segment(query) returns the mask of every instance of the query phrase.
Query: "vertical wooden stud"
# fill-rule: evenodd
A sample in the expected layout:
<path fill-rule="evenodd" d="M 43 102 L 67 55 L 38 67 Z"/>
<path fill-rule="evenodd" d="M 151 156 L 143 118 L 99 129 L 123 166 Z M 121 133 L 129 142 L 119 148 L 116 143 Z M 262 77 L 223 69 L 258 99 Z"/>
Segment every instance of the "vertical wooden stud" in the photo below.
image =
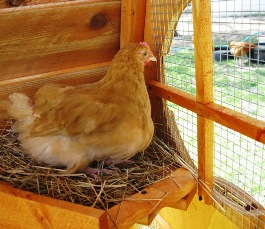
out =
<path fill-rule="evenodd" d="M 210 1 L 206 0 L 202 0 L 198 1 L 194 0 L 192 1 L 193 11 L 194 39 L 194 44 L 196 76 L 196 97 L 198 102 L 204 104 L 213 103 L 213 68 L 212 45 L 211 15 L 210 5 Z M 198 122 L 198 170 L 199 178 L 205 181 L 211 190 L 213 189 L 213 128 L 214 122 L 198 115 L 197 124 Z M 212 204 L 212 200 L 206 193 L 200 185 L 198 189 L 198 194 L 204 197 L 206 204 Z"/>
<path fill-rule="evenodd" d="M 139 42 L 143 41 L 144 37 L 145 14 L 146 10 L 146 0 L 122 0 L 121 5 L 121 28 L 120 41 L 120 45 L 121 49 L 123 47 L 127 44 L 133 42 Z"/>

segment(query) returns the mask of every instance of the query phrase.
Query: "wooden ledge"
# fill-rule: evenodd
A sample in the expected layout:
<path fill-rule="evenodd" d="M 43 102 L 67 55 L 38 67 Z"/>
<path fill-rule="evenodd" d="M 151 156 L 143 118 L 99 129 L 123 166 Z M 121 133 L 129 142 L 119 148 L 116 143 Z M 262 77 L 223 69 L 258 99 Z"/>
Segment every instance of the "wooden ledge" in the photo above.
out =
<path fill-rule="evenodd" d="M 191 111 L 198 114 L 198 115 L 218 123 L 226 127 L 236 131 L 242 134 L 255 140 L 265 144 L 265 122 L 254 118 L 244 114 L 230 109 L 221 105 L 214 103 L 203 104 L 197 101 L 196 96 L 181 90 L 154 80 L 148 82 L 148 88 L 150 93 L 161 98 L 165 99 Z M 248 126 L 248 128 L 245 127 Z"/>
<path fill-rule="evenodd" d="M 150 224 L 160 209 L 167 206 L 177 208 L 184 210 L 186 209 L 195 193 L 196 187 L 196 181 L 187 169 L 181 168 L 171 173 L 170 176 L 149 186 L 142 191 L 126 199 L 117 205 L 107 211 L 100 210 L 47 197 L 20 190 L 5 184 L 0 183 L 0 200 L 1 204 L 0 213 L 0 227 L 12 227 L 20 225 L 28 225 L 32 228 L 63 228 L 128 228 L 136 223 Z"/>

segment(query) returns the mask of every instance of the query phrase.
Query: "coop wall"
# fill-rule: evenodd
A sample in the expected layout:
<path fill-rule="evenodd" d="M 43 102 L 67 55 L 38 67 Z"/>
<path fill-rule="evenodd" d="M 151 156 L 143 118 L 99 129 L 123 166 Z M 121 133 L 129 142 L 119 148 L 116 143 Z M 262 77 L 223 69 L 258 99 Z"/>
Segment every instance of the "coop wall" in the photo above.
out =
<path fill-rule="evenodd" d="M 110 0 L 62 1 L 58 0 L 54 1 L 47 0 L 33 1 L 26 1 L 22 0 L 20 4 L 14 6 L 18 1 L 0 0 L 0 18 L 1 22 L 0 45 L 0 64 L 1 68 L 0 75 L 0 96 L 1 100 L 7 99 L 9 94 L 15 91 L 24 92 L 31 95 L 35 92 L 37 88 L 48 82 L 57 82 L 71 85 L 89 82 L 94 82 L 100 79 L 106 72 L 107 68 L 115 53 L 119 50 L 120 44 L 121 0 Z"/>

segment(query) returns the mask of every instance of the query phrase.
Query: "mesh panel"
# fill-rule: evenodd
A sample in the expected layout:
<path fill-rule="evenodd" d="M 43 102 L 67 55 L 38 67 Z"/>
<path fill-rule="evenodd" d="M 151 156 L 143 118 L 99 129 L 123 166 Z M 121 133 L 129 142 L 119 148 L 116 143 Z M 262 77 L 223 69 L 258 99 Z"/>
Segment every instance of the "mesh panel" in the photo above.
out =
<path fill-rule="evenodd" d="M 265 120 L 264 108 L 265 102 L 265 1 L 248 1 L 230 0 L 226 1 L 212 0 L 212 24 L 214 71 L 214 99 L 216 103 L 260 120 Z M 265 206 L 265 154 L 264 144 L 255 141 L 232 130 L 215 123 L 214 146 L 214 162 L 215 190 L 222 206 L 231 206 L 230 210 L 226 209 L 226 215 L 243 228 L 264 226 L 260 220 L 260 216 L 265 217 L 258 204 Z M 192 5 L 185 1 L 171 0 L 153 0 L 151 11 L 155 45 L 158 56 L 163 56 L 162 66 L 159 70 L 157 79 L 171 86 L 182 90 L 196 96 L 196 81 L 194 59 L 193 38 L 194 34 L 193 29 Z M 197 166 L 197 123 L 196 114 L 167 101 L 167 106 L 173 113 L 186 147 Z M 177 9 L 181 4 L 184 12 L 180 13 Z M 164 25 L 167 19 L 168 25 Z"/>
<path fill-rule="evenodd" d="M 212 22 L 213 40 L 215 52 L 214 51 L 215 65 L 214 63 L 215 102 L 264 121 L 264 115 L 265 97 L 264 93 L 265 87 L 265 65 L 265 24 L 263 23 L 265 16 L 265 1 L 233 1 L 212 1 Z M 237 46 L 236 53 L 238 53 L 238 57 L 232 56 L 233 46 L 229 45 L 232 41 L 237 41 Z M 247 44 L 252 44 L 256 46 L 249 49 Z"/>

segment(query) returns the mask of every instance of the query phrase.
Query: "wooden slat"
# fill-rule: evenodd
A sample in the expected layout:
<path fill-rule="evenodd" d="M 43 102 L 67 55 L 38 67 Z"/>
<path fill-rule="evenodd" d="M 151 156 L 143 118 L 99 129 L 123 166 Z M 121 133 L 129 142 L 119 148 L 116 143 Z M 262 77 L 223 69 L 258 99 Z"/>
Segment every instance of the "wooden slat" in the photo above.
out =
<path fill-rule="evenodd" d="M 194 186 L 193 190 L 186 196 L 181 199 L 177 199 L 174 203 L 174 199 L 171 204 L 166 207 L 168 207 L 177 209 L 186 211 L 188 208 L 197 191 L 197 186 Z M 136 222 L 139 224 L 146 225 L 150 225 L 157 216 L 159 213 L 160 209 L 156 210 L 158 211 L 154 211 L 150 214 L 143 218 L 139 221 Z"/>
<path fill-rule="evenodd" d="M 10 0 L 0 0 L 0 9 L 3 8 L 20 8 L 25 6 L 29 6 L 43 4 L 55 3 L 66 2 L 73 1 L 71 0 L 29 0 L 23 0 L 17 1 L 15 2 L 20 2 L 20 4 L 16 6 L 13 6 L 12 3 L 14 1 Z M 86 0 L 87 3 L 93 3 L 97 2 L 97 3 L 101 2 L 105 3 L 106 2 L 113 2 L 118 0 Z"/>
<path fill-rule="evenodd" d="M 197 127 L 198 161 L 198 177 L 203 180 L 211 191 L 211 195 L 213 195 L 213 182 L 214 178 L 213 171 L 213 161 L 214 135 L 213 130 L 214 125 L 213 121 L 205 118 L 199 115 L 197 117 Z M 204 187 L 203 187 L 199 185 L 198 188 L 198 195 L 205 198 L 204 199 L 205 204 L 212 204 L 213 202 L 212 198 L 205 192 Z"/>
<path fill-rule="evenodd" d="M 208 0 L 199 0 L 201 1 L 192 0 L 193 25 L 194 29 L 194 53 L 195 63 L 196 85 L 196 100 L 202 104 L 213 103 L 213 69 L 212 46 L 211 14 L 211 8 L 210 10 L 211 2 Z M 197 119 L 198 136 L 197 140 L 198 144 L 198 176 L 207 183 L 211 191 L 213 190 L 213 143 L 214 145 L 213 136 L 213 129 L 214 123 L 210 120 L 208 120 L 204 117 L 198 116 Z M 198 188 L 198 194 L 204 197 L 206 204 L 212 204 L 212 200 L 200 185 Z"/>
<path fill-rule="evenodd" d="M 190 94 L 183 91 L 164 84 L 156 81 L 150 81 L 148 86 L 150 93 L 159 97 L 165 99 L 194 112 L 201 116 L 216 122 L 224 126 L 236 131 L 257 141 L 261 142 L 265 144 L 265 122 L 251 117 L 247 115 L 241 113 L 222 106 L 214 103 L 204 104 L 200 103 L 196 101 L 196 97 Z"/>
<path fill-rule="evenodd" d="M 132 0 L 122 0 L 121 3 L 121 23 L 120 42 L 120 48 L 123 48 L 126 44 L 130 43 L 130 39 L 132 27 L 132 15 L 133 17 L 132 10 Z"/>
<path fill-rule="evenodd" d="M 5 184 L 0 183 L 0 200 L 1 204 L 0 213 L 0 228 L 32 228 L 36 229 L 41 228 L 57 228 L 55 229 L 74 228 L 78 229 L 85 228 L 107 228 L 107 216 L 105 211 L 100 210 L 59 200 L 56 200 L 51 198 L 33 194 L 25 191 L 19 190 Z"/>
<path fill-rule="evenodd" d="M 137 43 L 143 41 L 144 37 L 144 31 L 146 4 L 146 0 L 122 0 L 121 7 L 121 29 L 120 42 L 120 46 L 121 48 L 125 46 L 126 44 L 131 43 Z"/>
<path fill-rule="evenodd" d="M 115 223 L 119 229 L 126 229 L 135 223 L 139 222 L 143 218 L 157 212 L 165 206 L 169 206 L 179 200 L 186 196 L 193 191 L 197 184 L 195 180 L 190 173 L 185 168 L 180 168 L 172 173 L 169 177 L 155 183 L 149 186 L 142 191 L 142 193 L 138 193 L 129 198 L 124 200 L 121 204 L 116 206 L 112 208 L 108 211 L 109 217 L 109 227 L 114 228 Z"/>
<path fill-rule="evenodd" d="M 119 49 L 120 21 L 120 1 L 103 1 L 91 3 L 90 1 L 70 1 L 72 2 L 32 6 L 27 6 L 14 9 L 4 9 L 0 10 L 1 31 L 0 36 L 0 69 L 0 81 L 25 76 L 86 65 L 110 61 Z M 91 18 L 97 14 L 105 15 L 106 21 L 105 27 L 95 29 L 90 26 Z"/>
<path fill-rule="evenodd" d="M 188 203 L 193 197 L 196 186 L 196 181 L 187 169 L 181 168 L 175 171 L 168 177 L 149 186 L 142 191 L 124 200 L 119 204 L 106 211 L 100 210 L 71 203 L 30 193 L 22 190 L 17 189 L 5 184 L 0 183 L 0 200 L 1 204 L 0 213 L 0 228 L 16 228 L 20 225 L 28 225 L 28 228 L 104 228 L 128 228 L 147 216 L 147 223 L 150 223 L 158 211 L 164 207 L 169 206 L 177 207 L 176 202 L 180 200 L 180 208 L 186 207 L 184 202 Z"/>

